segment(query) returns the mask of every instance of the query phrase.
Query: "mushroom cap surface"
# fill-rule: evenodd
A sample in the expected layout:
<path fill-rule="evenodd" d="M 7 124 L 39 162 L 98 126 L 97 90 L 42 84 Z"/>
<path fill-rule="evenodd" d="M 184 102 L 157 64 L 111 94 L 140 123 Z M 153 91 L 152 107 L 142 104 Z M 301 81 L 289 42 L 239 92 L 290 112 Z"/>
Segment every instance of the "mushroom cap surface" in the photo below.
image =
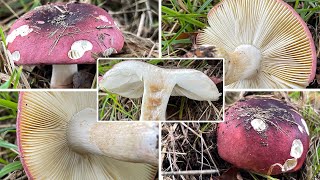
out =
<path fill-rule="evenodd" d="M 118 52 L 122 49 L 124 42 L 124 37 L 111 17 L 105 10 L 93 5 L 81 3 L 72 2 L 70 3 L 58 3 L 41 6 L 34 9 L 25 14 L 13 24 L 8 34 L 6 41 L 10 58 L 18 65 L 55 64 L 92 64 L 96 63 L 96 58 L 110 51 L 114 53 Z"/>
<path fill-rule="evenodd" d="M 250 170 L 258 173 L 275 175 L 276 174 L 295 171 L 301 168 L 306 157 L 309 145 L 308 128 L 303 118 L 295 109 L 284 102 L 270 97 L 260 96 L 250 96 L 235 103 L 225 111 L 225 122 L 218 124 L 217 137 L 217 144 L 220 157 L 239 168 Z"/>
<path fill-rule="evenodd" d="M 120 179 L 125 180 L 129 179 L 138 180 L 148 180 L 154 178 L 157 169 L 153 166 L 142 163 L 135 163 L 127 162 L 104 156 L 91 154 L 84 151 L 79 151 L 71 147 L 67 136 L 71 119 L 75 116 L 76 113 L 84 109 L 89 109 L 96 110 L 96 92 L 20 92 L 19 99 L 17 125 L 17 142 L 20 154 L 21 161 L 25 171 L 29 179 Z M 97 111 L 92 111 L 94 117 Z M 79 123 L 80 127 L 85 125 Z"/>
<path fill-rule="evenodd" d="M 220 55 L 231 54 L 236 51 L 242 46 L 250 46 L 256 51 L 246 52 L 250 55 L 254 56 L 258 55 L 259 62 L 254 62 L 252 67 L 260 67 L 251 71 L 257 73 L 249 78 L 244 79 L 228 84 L 227 88 L 302 88 L 308 86 L 313 80 L 315 76 L 316 60 L 316 50 L 312 36 L 305 22 L 291 6 L 281 0 L 224 0 L 213 8 L 208 14 L 209 27 L 197 36 L 197 43 L 204 45 L 213 45 L 221 52 Z M 237 68 L 241 68 L 241 63 Z M 234 76 L 238 76 L 237 72 Z M 249 68 L 249 66 L 242 68 Z"/>

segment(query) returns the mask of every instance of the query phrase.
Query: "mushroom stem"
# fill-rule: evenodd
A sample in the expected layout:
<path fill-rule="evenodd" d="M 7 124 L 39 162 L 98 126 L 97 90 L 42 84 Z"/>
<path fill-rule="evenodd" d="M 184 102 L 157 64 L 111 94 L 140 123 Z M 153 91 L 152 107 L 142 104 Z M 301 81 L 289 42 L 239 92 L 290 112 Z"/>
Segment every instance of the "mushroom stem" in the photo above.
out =
<path fill-rule="evenodd" d="M 71 64 L 69 65 L 54 65 L 52 66 L 52 70 L 51 85 L 50 83 L 51 88 L 72 88 L 73 86 L 73 78 L 74 74 L 78 71 L 77 64 Z"/>
<path fill-rule="evenodd" d="M 137 163 L 147 163 L 153 165 L 158 165 L 158 140 L 159 128 L 157 123 L 145 122 L 96 122 L 96 110 L 89 108 L 87 108 L 76 114 L 71 121 L 68 131 L 68 142 L 73 150 L 81 154 L 88 152 L 99 155 L 103 155 L 109 157 L 120 160 Z"/>
<path fill-rule="evenodd" d="M 261 53 L 257 48 L 251 45 L 239 45 L 232 53 L 228 53 L 223 50 L 219 51 L 220 55 L 225 58 L 226 78 L 226 83 L 227 85 L 238 81 L 241 80 L 249 79 L 256 76 L 259 72 L 262 58 Z"/>
<path fill-rule="evenodd" d="M 175 81 L 174 75 L 166 72 L 162 73 L 160 71 L 158 72 L 149 74 L 150 76 L 145 79 L 144 82 L 144 88 L 141 111 L 140 120 L 165 120 L 167 105 L 173 89 L 176 84 L 176 79 Z M 155 82 L 154 79 L 158 79 Z M 168 76 L 171 75 L 172 77 Z"/>

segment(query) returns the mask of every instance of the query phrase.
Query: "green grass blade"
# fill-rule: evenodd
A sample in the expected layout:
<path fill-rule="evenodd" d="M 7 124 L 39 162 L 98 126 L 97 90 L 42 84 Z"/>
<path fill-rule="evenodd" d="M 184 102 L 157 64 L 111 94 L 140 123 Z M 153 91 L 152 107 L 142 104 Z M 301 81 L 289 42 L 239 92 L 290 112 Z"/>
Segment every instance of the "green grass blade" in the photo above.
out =
<path fill-rule="evenodd" d="M 16 170 L 18 170 L 22 169 L 22 165 L 20 161 L 15 161 L 17 162 L 13 162 L 3 167 L 0 171 L 0 178 L 1 178 L 10 173 Z"/>
<path fill-rule="evenodd" d="M 101 121 L 103 117 L 104 117 L 106 105 L 107 105 L 109 98 L 108 96 L 105 96 L 104 99 L 100 114 L 100 119 Z"/>
<path fill-rule="evenodd" d="M 0 27 L 0 33 L 1 39 L 4 43 L 5 47 L 6 45 L 6 40 L 2 27 Z"/>
<path fill-rule="evenodd" d="M 0 164 L 4 164 L 5 165 L 9 164 L 7 161 L 2 158 L 0 158 Z"/>
<path fill-rule="evenodd" d="M 8 128 L 4 128 L 0 129 L 0 134 L 6 132 L 11 132 L 16 130 L 16 128 L 14 127 L 6 127 Z"/>
<path fill-rule="evenodd" d="M 209 0 L 207 1 L 203 4 L 202 5 L 196 12 L 198 13 L 202 13 L 203 12 L 205 8 L 209 6 L 213 0 Z"/>
<path fill-rule="evenodd" d="M 162 51 L 166 51 L 167 47 L 172 44 L 173 41 L 176 40 L 177 37 L 181 35 L 180 34 L 190 25 L 188 24 L 184 25 L 174 36 L 174 37 L 169 40 L 168 43 L 163 46 Z"/>
<path fill-rule="evenodd" d="M 0 117 L 0 121 L 6 120 L 9 119 L 14 119 L 17 117 L 14 115 L 8 115 L 6 116 L 2 116 Z"/>
<path fill-rule="evenodd" d="M 0 86 L 0 89 L 8 89 L 10 87 L 11 81 L 10 80 L 4 83 Z"/>
<path fill-rule="evenodd" d="M 8 100 L 0 99 L 0 106 L 7 108 L 14 109 L 12 110 L 17 110 L 17 103 L 13 102 Z"/>
<path fill-rule="evenodd" d="M 9 81 L 6 82 L 0 86 L 0 89 L 8 89 L 10 86 L 17 72 L 15 71 L 17 70 L 14 70 L 9 80 Z"/>
<path fill-rule="evenodd" d="M 113 94 L 109 97 L 112 99 L 114 107 L 113 109 L 116 110 L 120 111 L 121 113 L 125 115 L 131 119 L 134 119 L 132 115 L 125 110 L 123 106 L 119 103 L 117 99 L 117 95 Z"/>
<path fill-rule="evenodd" d="M 178 40 L 175 40 L 171 42 L 171 45 L 176 44 L 187 44 L 192 43 L 190 39 L 182 39 Z M 162 41 L 162 45 L 164 45 L 169 42 L 165 41 Z"/>
<path fill-rule="evenodd" d="M 2 147 L 16 150 L 17 152 L 18 150 L 18 149 L 17 145 L 11 143 L 1 140 L 0 141 L 0 147 Z"/>
<path fill-rule="evenodd" d="M 194 18 L 201 17 L 205 17 L 208 15 L 202 14 L 180 14 L 176 15 L 163 15 L 162 18 L 175 17 L 183 17 Z"/>
<path fill-rule="evenodd" d="M 14 83 L 13 88 L 16 89 L 17 89 L 19 82 L 22 71 L 22 66 L 20 66 L 19 69 L 18 69 L 16 74 Z"/>
<path fill-rule="evenodd" d="M 171 16 L 174 16 L 181 20 L 183 20 L 192 24 L 201 28 L 205 27 L 206 25 L 203 23 L 197 20 L 192 18 L 193 17 L 185 16 L 181 15 L 180 13 L 173 10 L 167 7 L 163 6 L 162 7 L 162 12 L 167 14 Z"/>

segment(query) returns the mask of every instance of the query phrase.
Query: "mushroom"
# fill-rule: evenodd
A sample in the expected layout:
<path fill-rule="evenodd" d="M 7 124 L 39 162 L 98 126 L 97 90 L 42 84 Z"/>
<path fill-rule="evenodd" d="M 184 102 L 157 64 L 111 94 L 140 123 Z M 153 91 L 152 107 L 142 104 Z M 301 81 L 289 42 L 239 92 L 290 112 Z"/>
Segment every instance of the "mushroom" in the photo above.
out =
<path fill-rule="evenodd" d="M 104 75 L 102 80 L 99 81 L 100 89 L 112 92 L 128 98 L 139 98 L 143 96 L 140 120 L 165 120 L 165 114 L 170 95 L 175 96 L 185 96 L 188 98 L 200 101 L 214 101 L 219 99 L 220 94 L 216 86 L 212 80 L 202 72 L 191 69 L 163 69 L 145 62 L 137 61 L 122 61 L 114 66 Z"/>
<path fill-rule="evenodd" d="M 218 152 L 221 158 L 234 165 L 239 168 L 245 169 L 263 174 L 274 175 L 282 173 L 296 171 L 301 168 L 308 152 L 309 142 L 309 132 L 305 121 L 301 115 L 291 106 L 285 102 L 268 96 L 250 96 L 240 100 L 227 109 L 225 113 L 225 122 L 218 124 L 217 139 Z"/>
<path fill-rule="evenodd" d="M 29 179 L 119 179 L 148 180 L 153 179 L 157 171 L 158 159 L 158 142 L 159 128 L 157 123 L 145 122 L 97 122 L 97 103 L 96 92 L 58 92 L 20 92 L 18 109 L 17 128 L 17 142 L 20 154 L 22 164 Z"/>
<path fill-rule="evenodd" d="M 9 57 L 16 65 L 28 65 L 53 64 L 51 84 L 51 88 L 61 88 L 72 87 L 72 82 L 73 76 L 77 71 L 77 64 L 92 64 L 97 63 L 95 59 L 99 56 L 108 56 L 121 50 L 124 43 L 124 39 L 122 34 L 109 14 L 104 10 L 94 5 L 72 2 L 70 3 L 59 3 L 46 5 L 35 8 L 18 19 L 12 26 L 6 40 Z"/>
<path fill-rule="evenodd" d="M 316 52 L 312 36 L 307 26 L 299 15 L 292 7 L 281 0 L 224 0 L 213 8 L 208 14 L 208 22 L 210 26 L 197 36 L 197 43 L 201 45 L 212 45 L 216 47 L 216 56 L 220 58 L 225 58 L 225 77 L 227 88 L 304 88 L 312 82 L 315 76 L 316 60 Z"/>

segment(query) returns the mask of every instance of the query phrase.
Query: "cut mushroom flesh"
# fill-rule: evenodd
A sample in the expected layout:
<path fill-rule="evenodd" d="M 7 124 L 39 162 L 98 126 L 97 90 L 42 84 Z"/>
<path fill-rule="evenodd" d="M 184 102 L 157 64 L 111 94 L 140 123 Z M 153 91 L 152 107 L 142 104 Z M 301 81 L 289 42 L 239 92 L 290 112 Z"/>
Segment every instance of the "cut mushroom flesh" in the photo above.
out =
<path fill-rule="evenodd" d="M 103 78 L 100 82 L 100 89 L 106 90 L 129 98 L 137 98 L 143 96 L 140 120 L 165 120 L 166 107 L 170 96 L 185 96 L 191 99 L 202 101 L 217 101 L 220 95 L 216 86 L 210 78 L 200 71 L 189 69 L 166 69 L 155 66 L 145 62 L 135 61 L 124 61 L 117 64 L 103 76 Z"/>

